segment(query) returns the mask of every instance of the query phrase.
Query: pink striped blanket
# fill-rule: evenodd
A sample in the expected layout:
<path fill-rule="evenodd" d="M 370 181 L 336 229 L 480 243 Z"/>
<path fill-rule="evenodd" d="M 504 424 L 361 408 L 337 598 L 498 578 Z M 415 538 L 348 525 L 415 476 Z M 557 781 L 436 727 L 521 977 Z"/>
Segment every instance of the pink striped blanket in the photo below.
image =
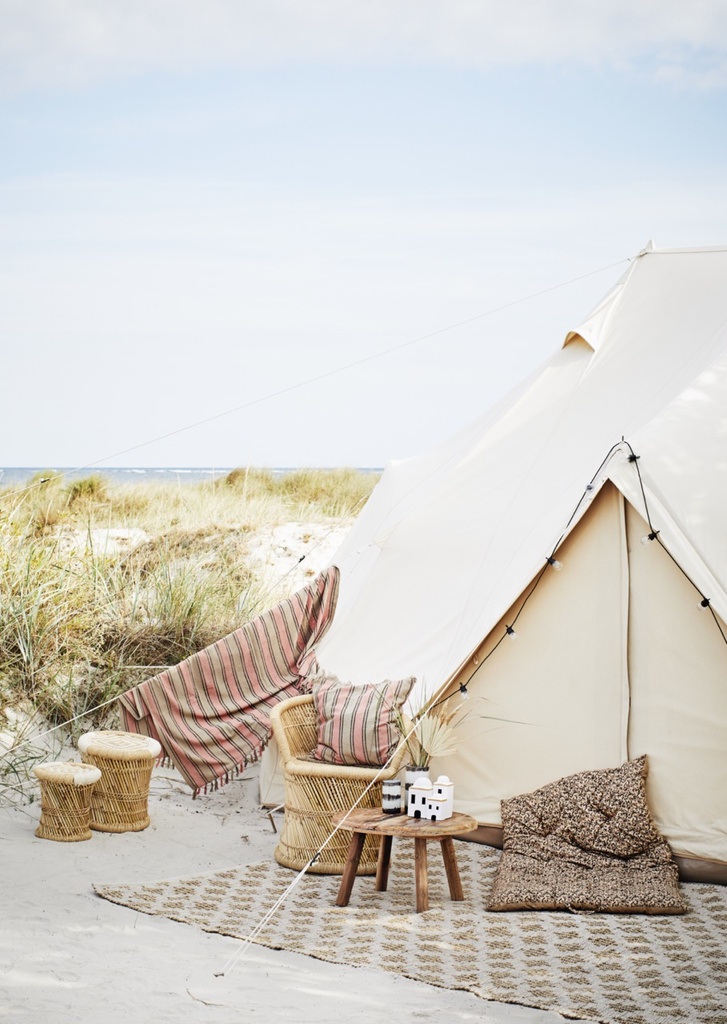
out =
<path fill-rule="evenodd" d="M 317 665 L 314 647 L 330 626 L 338 597 L 339 570 L 331 566 L 300 591 L 217 642 L 122 695 L 120 702 L 124 730 L 150 735 L 161 743 L 164 757 L 173 763 L 197 795 L 200 791 L 225 782 L 258 759 L 270 737 L 269 711 L 276 703 L 311 689 L 305 678 L 314 673 Z"/>

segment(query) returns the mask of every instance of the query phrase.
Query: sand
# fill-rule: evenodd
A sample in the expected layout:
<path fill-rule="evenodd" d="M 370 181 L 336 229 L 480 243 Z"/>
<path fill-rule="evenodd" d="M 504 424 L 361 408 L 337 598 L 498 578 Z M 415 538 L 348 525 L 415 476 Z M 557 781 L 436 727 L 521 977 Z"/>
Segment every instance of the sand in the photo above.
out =
<path fill-rule="evenodd" d="M 251 946 L 221 978 L 215 976 L 241 948 L 241 942 L 165 919 L 147 916 L 99 898 L 92 889 L 93 883 L 151 880 L 200 873 L 271 858 L 277 841 L 267 810 L 260 809 L 256 769 L 218 791 L 192 800 L 190 791 L 173 770 L 158 767 L 153 774 L 150 797 L 151 826 L 140 833 L 112 834 L 94 832 L 92 840 L 65 844 L 34 837 L 41 807 L 36 803 L 0 809 L 0 854 L 5 882 L 0 923 L 0 1020 L 28 1024 L 71 1022 L 78 1024 L 179 1024 L 183 1022 L 287 1024 L 366 1024 L 391 1019 L 415 1022 L 507 1022 L 511 1024 L 555 1024 L 563 1019 L 559 1014 L 483 1001 L 468 993 L 439 989 L 380 971 L 333 965 L 297 954 Z"/>
<path fill-rule="evenodd" d="M 154 769 L 149 802 L 152 825 L 142 832 L 121 834 L 94 833 L 90 841 L 63 844 L 34 837 L 41 810 L 38 803 L 0 807 L 0 854 L 5 883 L 0 914 L 0 1020 L 21 1024 L 177 1024 L 196 1021 L 202 1024 L 367 1024 L 393 1019 L 399 1022 L 505 1022 L 509 1024 L 555 1024 L 564 1020 L 559 1014 L 483 1001 L 469 993 L 435 988 L 384 972 L 330 964 L 297 954 L 251 946 L 221 978 L 216 976 L 241 951 L 241 942 L 113 904 L 95 895 L 93 883 L 145 881 L 192 875 L 272 858 L 277 839 L 268 812 L 260 808 L 257 767 L 218 791 L 192 800 L 190 790 L 172 769 Z M 272 529 L 252 545 L 251 557 L 271 581 L 284 579 L 289 592 L 303 585 L 327 563 L 349 525 L 292 523 Z M 78 757 L 74 750 L 54 751 L 48 759 Z M 99 538 L 109 547 L 120 542 L 120 537 Z"/>

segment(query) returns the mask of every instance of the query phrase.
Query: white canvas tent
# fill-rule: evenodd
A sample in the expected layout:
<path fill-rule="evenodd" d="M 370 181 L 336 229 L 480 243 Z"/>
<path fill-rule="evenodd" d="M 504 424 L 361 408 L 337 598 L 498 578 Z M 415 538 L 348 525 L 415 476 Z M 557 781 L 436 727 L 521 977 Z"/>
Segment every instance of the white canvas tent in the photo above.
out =
<path fill-rule="evenodd" d="M 471 698 L 457 753 L 442 767 L 456 782 L 456 806 L 489 825 L 498 825 L 500 800 L 580 770 L 609 767 L 646 752 L 650 760 L 649 797 L 656 822 L 686 867 L 707 861 L 727 866 L 727 340 L 727 248 L 657 249 L 650 246 L 631 261 L 627 272 L 583 324 L 573 329 L 551 359 L 494 409 L 451 440 L 424 455 L 389 465 L 368 504 L 334 559 L 341 570 L 341 594 L 334 622 L 318 653 L 323 666 L 343 679 L 364 682 L 415 674 L 420 680 L 417 699 L 466 680 Z M 561 573 L 546 563 L 556 549 Z M 516 619 L 517 641 L 503 639 Z M 658 530 L 657 540 L 642 544 L 641 539 Z"/>

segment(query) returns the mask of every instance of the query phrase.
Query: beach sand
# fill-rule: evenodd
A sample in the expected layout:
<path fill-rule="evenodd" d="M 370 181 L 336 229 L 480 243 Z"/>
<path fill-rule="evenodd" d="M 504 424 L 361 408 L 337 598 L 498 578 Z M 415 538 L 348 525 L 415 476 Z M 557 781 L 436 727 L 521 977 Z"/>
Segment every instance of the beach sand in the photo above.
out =
<path fill-rule="evenodd" d="M 267 811 L 260 809 L 256 768 L 219 790 L 192 800 L 190 791 L 172 769 L 155 768 L 149 801 L 151 825 L 143 832 L 119 834 L 94 832 L 91 840 L 66 844 L 37 838 L 33 835 L 41 812 L 38 802 L 0 809 L 0 849 L 4 878 L 0 940 L 0 1020 L 19 1024 L 161 1024 L 182 1022 L 288 1024 L 366 1024 L 391 1019 L 409 1022 L 507 1022 L 511 1024 L 554 1024 L 565 1019 L 555 1013 L 483 1001 L 468 993 L 436 988 L 385 972 L 330 964 L 297 954 L 253 946 L 221 977 L 215 977 L 242 946 L 239 941 L 113 904 L 95 895 L 93 883 L 148 881 L 196 874 L 272 858 L 277 839 Z"/>
<path fill-rule="evenodd" d="M 260 807 L 257 765 L 221 789 L 195 799 L 174 769 L 154 768 L 149 803 L 151 825 L 143 832 L 119 834 L 94 832 L 91 840 L 64 844 L 34 837 L 41 809 L 38 802 L 0 808 L 0 854 L 4 877 L 0 924 L 0 1021 L 16 1024 L 177 1024 L 188 1021 L 203 1024 L 367 1024 L 392 1019 L 402 1022 L 505 1022 L 509 1024 L 555 1024 L 564 1020 L 560 1014 L 484 1001 L 467 992 L 436 988 L 386 972 L 331 964 L 291 952 L 250 945 L 242 957 L 240 941 L 116 905 L 95 895 L 93 884 L 142 882 L 204 873 L 272 858 L 277 840 L 268 812 Z M 349 524 L 292 524 L 276 527 L 256 539 L 250 552 L 265 580 L 284 581 L 288 593 L 301 586 L 328 563 Z M 52 751 L 48 759 L 79 759 L 76 750 Z M 223 977 L 215 976 L 237 957 Z M 274 816 L 280 829 L 283 814 Z"/>

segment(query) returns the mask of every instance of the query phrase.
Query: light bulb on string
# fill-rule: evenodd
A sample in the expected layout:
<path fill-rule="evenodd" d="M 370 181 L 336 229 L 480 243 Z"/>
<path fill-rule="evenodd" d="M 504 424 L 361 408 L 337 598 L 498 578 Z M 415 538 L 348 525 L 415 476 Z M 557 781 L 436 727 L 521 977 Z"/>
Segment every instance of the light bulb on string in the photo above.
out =
<path fill-rule="evenodd" d="M 517 634 L 513 627 L 506 625 L 506 634 L 510 640 L 517 640 Z"/>
<path fill-rule="evenodd" d="M 465 683 L 459 683 L 459 692 L 462 700 L 467 700 L 469 697 L 467 686 Z"/>
<path fill-rule="evenodd" d="M 647 535 L 643 536 L 641 539 L 641 544 L 647 545 L 657 539 L 660 531 L 652 531 Z"/>
<path fill-rule="evenodd" d="M 703 597 L 699 602 L 698 607 L 702 610 L 707 610 L 710 606 L 710 598 Z"/>
<path fill-rule="evenodd" d="M 555 571 L 561 571 L 562 567 L 562 563 L 556 559 L 552 556 L 549 556 L 546 561 L 549 566 Z"/>

